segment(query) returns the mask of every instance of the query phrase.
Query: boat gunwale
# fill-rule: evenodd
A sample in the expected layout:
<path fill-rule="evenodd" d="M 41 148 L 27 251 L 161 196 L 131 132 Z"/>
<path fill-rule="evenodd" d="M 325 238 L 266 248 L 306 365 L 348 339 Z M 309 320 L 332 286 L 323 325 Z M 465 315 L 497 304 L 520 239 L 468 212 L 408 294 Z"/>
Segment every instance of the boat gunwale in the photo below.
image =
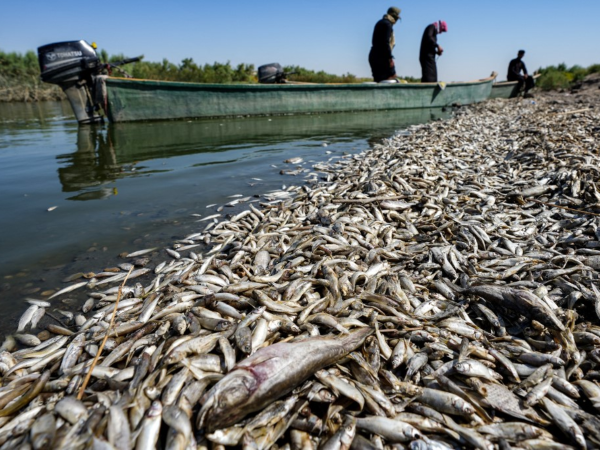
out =
<path fill-rule="evenodd" d="M 325 83 L 305 84 L 232 84 L 202 83 L 167 81 L 114 77 L 109 77 L 105 80 L 108 85 L 112 84 L 123 87 L 130 83 L 137 85 L 152 87 L 179 88 L 195 90 L 200 90 L 204 89 L 213 90 L 246 90 L 250 91 L 273 90 L 293 90 L 354 89 L 404 89 L 408 88 L 419 89 L 431 89 L 439 86 L 441 82 L 431 83 L 352 83 L 329 84 Z M 452 87 L 471 86 L 493 82 L 497 75 L 494 73 L 487 78 L 463 82 L 445 82 L 444 88 Z"/>
<path fill-rule="evenodd" d="M 493 83 L 493 87 L 504 87 L 518 84 L 519 81 L 518 80 L 510 81 L 507 80 L 505 81 Z M 533 78 L 534 80 L 540 77 L 541 74 L 537 73 L 533 75 Z"/>
<path fill-rule="evenodd" d="M 515 85 L 519 82 L 517 81 L 504 81 L 502 82 L 498 82 L 493 84 L 493 86 L 502 87 L 508 86 Z"/>

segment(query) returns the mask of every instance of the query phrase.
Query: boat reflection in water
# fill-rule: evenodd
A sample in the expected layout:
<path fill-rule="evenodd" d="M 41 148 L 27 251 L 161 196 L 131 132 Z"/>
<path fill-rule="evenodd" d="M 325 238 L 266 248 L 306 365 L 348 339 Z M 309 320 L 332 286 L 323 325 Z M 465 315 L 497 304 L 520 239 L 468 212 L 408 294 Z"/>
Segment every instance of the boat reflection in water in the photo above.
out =
<path fill-rule="evenodd" d="M 60 160 L 59 177 L 63 191 L 77 193 L 69 200 L 94 200 L 108 197 L 116 193 L 116 188 L 106 186 L 125 177 L 148 176 L 155 172 L 170 170 L 147 166 L 143 162 L 194 155 L 192 166 L 215 165 L 229 162 L 240 157 L 238 153 L 230 153 L 242 150 L 246 153 L 263 149 L 267 146 L 278 145 L 296 141 L 313 141 L 320 146 L 324 142 L 361 139 L 376 140 L 388 136 L 411 125 L 449 117 L 452 111 L 439 109 L 401 110 L 329 114 L 240 118 L 226 119 L 111 124 L 107 126 L 80 127 L 77 132 L 77 151 L 71 154 L 63 154 L 56 157 Z"/>
<path fill-rule="evenodd" d="M 112 182 L 121 176 L 122 166 L 118 163 L 115 147 L 108 139 L 108 134 L 102 128 L 92 127 L 86 129 L 79 128 L 77 135 L 77 151 L 71 154 L 58 156 L 63 166 L 58 169 L 59 177 L 63 192 L 77 192 L 86 191 L 68 199 L 72 200 L 91 200 L 109 197 L 113 192 L 114 188 L 103 187 L 104 184 Z"/>

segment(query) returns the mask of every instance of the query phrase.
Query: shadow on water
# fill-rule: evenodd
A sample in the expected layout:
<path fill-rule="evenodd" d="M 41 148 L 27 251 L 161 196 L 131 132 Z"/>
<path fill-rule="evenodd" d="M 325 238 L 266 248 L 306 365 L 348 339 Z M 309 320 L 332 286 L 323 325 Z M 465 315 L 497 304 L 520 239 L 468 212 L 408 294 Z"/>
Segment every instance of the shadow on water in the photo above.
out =
<path fill-rule="evenodd" d="M 67 285 L 63 280 L 72 274 L 99 271 L 125 261 L 118 254 L 150 247 L 163 249 L 177 239 L 203 228 L 207 222 L 198 224 L 194 216 L 214 214 L 206 205 L 225 205 L 233 194 L 257 197 L 262 193 L 287 185 L 304 183 L 303 177 L 281 176 L 280 169 L 290 167 L 282 162 L 293 157 L 303 157 L 307 169 L 317 162 L 366 150 L 375 143 L 411 125 L 449 117 L 452 111 L 422 109 L 313 115 L 116 124 L 78 128 L 72 117 L 65 117 L 63 104 L 49 113 L 43 105 L 37 108 L 15 108 L 11 115 L 4 115 L 5 106 L 0 106 L 0 137 L 10 137 L 0 148 L 0 188 L 9 193 L 0 199 L 0 207 L 20 219 L 0 218 L 0 245 L 3 250 L 3 260 L 0 264 L 0 303 L 6 313 L 0 321 L 0 336 L 5 329 L 5 324 L 25 309 L 24 297 L 44 298 L 52 291 Z M 85 288 L 55 300 L 58 307 L 63 302 L 76 305 L 85 299 Z M 151 266 L 169 258 L 165 251 L 153 254 Z M 224 218 L 235 209 L 221 211 Z"/>

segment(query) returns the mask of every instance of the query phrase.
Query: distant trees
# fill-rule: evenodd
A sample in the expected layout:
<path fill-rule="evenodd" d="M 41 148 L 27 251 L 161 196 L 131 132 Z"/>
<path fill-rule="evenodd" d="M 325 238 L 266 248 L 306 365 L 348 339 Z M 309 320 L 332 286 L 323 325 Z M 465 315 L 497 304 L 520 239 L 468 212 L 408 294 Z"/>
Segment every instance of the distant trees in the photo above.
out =
<path fill-rule="evenodd" d="M 291 81 L 322 83 L 362 83 L 366 81 L 372 81 L 372 78 L 361 78 L 349 73 L 342 75 L 335 75 L 329 74 L 323 71 L 319 71 L 317 72 L 297 66 L 284 66 L 284 72 L 292 74 L 287 78 Z M 402 78 L 407 82 L 418 82 L 419 79 L 408 77 Z"/>
<path fill-rule="evenodd" d="M 198 65 L 192 58 L 184 58 L 179 65 L 164 59 L 160 62 L 153 62 L 141 61 L 123 66 L 115 67 L 111 70 L 113 76 L 131 76 L 135 78 L 157 80 L 183 82 L 212 83 L 257 83 L 256 69 L 253 64 L 239 64 L 233 67 L 229 62 Z M 40 71 L 36 52 L 30 51 L 24 54 L 12 52 L 7 53 L 0 51 L 0 101 L 23 101 L 54 100 L 64 98 L 63 93 L 58 86 L 42 83 L 40 79 Z M 348 73 L 340 76 L 320 71 L 316 72 L 297 66 L 290 66 L 285 68 L 285 72 L 295 72 L 288 79 L 295 81 L 322 83 L 356 83 L 366 81 Z M 103 49 L 97 52 L 101 62 L 112 63 L 125 59 L 124 54 L 109 55 L 107 51 Z"/>
<path fill-rule="evenodd" d="M 194 62 L 192 58 L 186 58 L 178 65 L 174 64 L 165 59 L 161 62 L 151 62 L 141 61 L 127 65 L 124 69 L 127 73 L 135 78 L 169 81 L 209 83 L 248 83 L 256 81 L 255 76 L 255 69 L 253 65 L 242 64 L 232 67 L 230 63 L 219 63 L 199 65 Z M 125 59 L 124 55 L 114 55 L 109 58 L 101 58 L 101 60 L 111 63 Z M 115 68 L 113 72 L 113 76 L 119 76 L 119 68 Z"/>
<path fill-rule="evenodd" d="M 212 64 L 198 64 L 191 58 L 184 58 L 179 65 L 164 59 L 160 62 L 153 62 L 141 61 L 118 67 L 114 67 L 111 71 L 113 76 L 131 76 L 135 78 L 182 82 L 212 83 L 257 83 L 256 70 L 255 65 L 242 63 L 232 67 L 231 62 L 222 63 L 216 62 Z M 13 52 L 7 53 L 0 50 L 0 101 L 22 101 L 55 100 L 64 98 L 64 94 L 58 86 L 42 83 L 40 79 L 40 72 L 37 55 L 34 51 L 29 51 L 24 54 Z M 296 72 L 288 79 L 296 81 L 323 83 L 355 83 L 365 81 L 349 73 L 341 76 L 330 74 L 323 71 L 316 72 L 297 66 L 290 66 L 285 68 L 286 72 Z M 126 59 L 123 54 L 109 55 L 107 51 L 103 49 L 97 51 L 100 61 L 107 63 L 113 63 Z"/>
<path fill-rule="evenodd" d="M 358 79 L 357 77 L 349 73 L 341 76 L 329 74 L 323 71 L 316 72 L 297 66 L 284 66 L 284 72 L 289 73 L 288 79 L 292 81 L 322 83 L 355 83 L 363 81 Z"/>
<path fill-rule="evenodd" d="M 229 62 L 199 65 L 190 58 L 186 58 L 179 65 L 172 63 L 165 59 L 160 62 L 150 62 L 142 61 L 121 67 L 115 67 L 112 71 L 112 76 L 121 76 L 125 73 L 136 78 L 170 81 L 207 83 L 249 83 L 256 82 L 256 78 L 254 65 L 242 64 L 233 67 Z M 22 101 L 55 100 L 64 98 L 64 94 L 58 86 L 40 82 L 40 70 L 36 52 L 30 51 L 24 54 L 13 52 L 7 53 L 0 50 L 0 101 Z M 97 52 L 101 61 L 111 63 L 125 59 L 123 54 L 109 55 L 105 50 L 101 50 Z"/>
<path fill-rule="evenodd" d="M 39 77 L 39 69 L 37 55 L 32 51 L 28 51 L 23 55 L 19 53 L 5 53 L 0 51 L 0 73 L 6 77 L 15 77 L 32 78 Z"/>
<path fill-rule="evenodd" d="M 13 52 L 7 53 L 0 51 L 0 101 L 27 101 L 50 100 L 57 100 L 65 97 L 58 86 L 51 85 L 41 82 L 40 77 L 40 71 L 36 52 L 30 51 L 23 54 Z"/>
<path fill-rule="evenodd" d="M 198 65 L 190 58 L 184 58 L 179 65 L 164 59 L 160 62 L 141 61 L 112 69 L 112 76 L 122 76 L 124 72 L 136 78 L 168 81 L 210 83 L 257 83 L 255 66 L 251 64 L 239 64 L 234 67 L 229 62 Z M 24 54 L 0 52 L 0 101 L 25 101 L 54 100 L 65 98 L 59 86 L 42 83 L 40 79 L 40 72 L 37 55 L 34 51 L 29 51 Z M 569 68 L 564 63 L 539 69 L 541 75 L 536 85 L 543 90 L 567 89 L 584 79 L 588 74 L 600 72 L 600 64 L 595 64 L 586 68 L 576 65 Z M 371 79 L 359 78 L 352 74 L 336 75 L 320 71 L 315 71 L 296 66 L 285 66 L 284 71 L 292 74 L 287 78 L 292 81 L 320 83 L 360 83 Z M 125 59 L 123 54 L 111 55 L 103 49 L 97 52 L 101 62 L 113 63 Z M 406 77 L 406 82 L 417 82 L 417 79 Z"/>
<path fill-rule="evenodd" d="M 595 64 L 585 68 L 578 65 L 575 65 L 569 68 L 563 63 L 556 66 L 550 66 L 539 69 L 540 76 L 536 83 L 536 85 L 542 90 L 552 90 L 567 89 L 580 82 L 587 76 L 594 73 L 600 73 L 600 64 Z"/>

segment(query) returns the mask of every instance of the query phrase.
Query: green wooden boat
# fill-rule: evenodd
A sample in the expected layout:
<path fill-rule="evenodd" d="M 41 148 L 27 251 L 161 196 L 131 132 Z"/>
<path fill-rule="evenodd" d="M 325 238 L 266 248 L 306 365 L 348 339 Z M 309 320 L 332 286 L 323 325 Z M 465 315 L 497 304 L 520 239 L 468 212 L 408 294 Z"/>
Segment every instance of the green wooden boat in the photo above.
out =
<path fill-rule="evenodd" d="M 204 84 L 141 80 L 109 77 L 104 80 L 106 96 L 106 115 L 111 122 L 124 122 L 197 118 L 325 113 L 422 108 L 439 108 L 457 104 L 464 105 L 483 101 L 489 98 L 495 74 L 487 78 L 469 82 L 438 83 L 350 84 Z"/>
<path fill-rule="evenodd" d="M 42 81 L 60 85 L 68 97 L 79 124 L 103 121 L 102 110 L 110 122 L 125 122 L 268 115 L 310 114 L 403 109 L 438 108 L 458 104 L 464 105 L 479 102 L 489 98 L 496 73 L 487 78 L 468 82 L 412 83 L 317 84 L 286 82 L 280 64 L 271 64 L 259 67 L 259 84 L 205 84 L 143 80 L 127 78 L 114 78 L 106 75 L 113 67 L 137 61 L 141 58 L 131 58 L 111 64 L 101 63 L 93 46 L 82 40 L 50 44 L 37 48 Z"/>

